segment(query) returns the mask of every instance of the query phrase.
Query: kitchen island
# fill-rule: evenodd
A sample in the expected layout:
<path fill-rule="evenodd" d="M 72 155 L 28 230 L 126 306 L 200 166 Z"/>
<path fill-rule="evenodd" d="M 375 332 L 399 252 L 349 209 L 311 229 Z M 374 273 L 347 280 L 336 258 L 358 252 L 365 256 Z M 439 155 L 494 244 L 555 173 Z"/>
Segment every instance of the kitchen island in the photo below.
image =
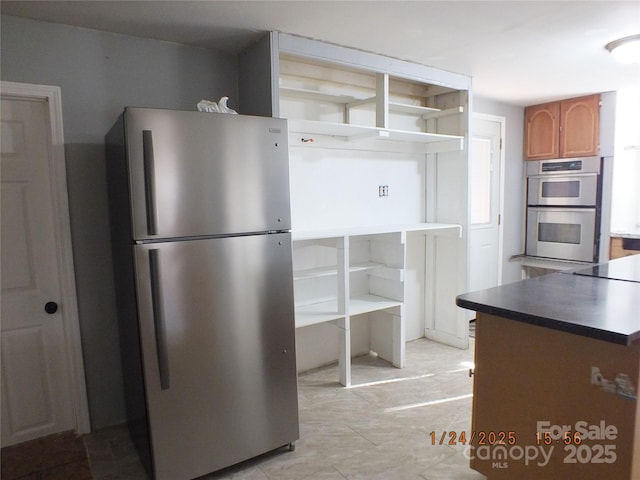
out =
<path fill-rule="evenodd" d="M 464 294 L 457 297 L 457 306 L 477 311 L 472 431 L 465 434 L 470 441 L 467 448 L 472 468 L 492 479 L 640 479 L 640 413 L 636 390 L 640 381 L 640 254 L 599 265 L 551 274 L 481 291 Z"/>

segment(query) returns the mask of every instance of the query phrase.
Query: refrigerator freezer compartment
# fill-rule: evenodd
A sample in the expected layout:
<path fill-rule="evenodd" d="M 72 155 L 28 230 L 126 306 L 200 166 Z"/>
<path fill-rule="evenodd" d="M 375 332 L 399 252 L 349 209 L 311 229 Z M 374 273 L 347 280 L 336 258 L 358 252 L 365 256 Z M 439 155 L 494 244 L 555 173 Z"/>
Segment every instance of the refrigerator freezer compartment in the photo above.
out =
<path fill-rule="evenodd" d="M 131 197 L 132 236 L 136 240 L 177 237 L 235 234 L 246 232 L 278 231 L 290 229 L 287 125 L 286 120 L 246 116 L 136 108 L 127 108 L 123 116 L 110 135 L 111 143 L 120 143 L 122 160 L 127 163 L 127 181 Z"/>

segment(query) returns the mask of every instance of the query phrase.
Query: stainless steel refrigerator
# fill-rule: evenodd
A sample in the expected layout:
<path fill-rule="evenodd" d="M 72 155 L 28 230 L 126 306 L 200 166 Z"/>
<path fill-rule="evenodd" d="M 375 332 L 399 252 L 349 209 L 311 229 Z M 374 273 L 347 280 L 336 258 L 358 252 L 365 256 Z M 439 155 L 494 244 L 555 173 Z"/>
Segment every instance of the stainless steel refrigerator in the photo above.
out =
<path fill-rule="evenodd" d="M 283 446 L 290 446 L 299 438 L 290 223 L 287 127 L 286 120 L 236 115 L 137 108 L 127 108 L 106 137 L 108 181 L 114 264 L 126 404 L 130 430 L 145 463 L 156 480 L 177 480 L 194 478 Z"/>

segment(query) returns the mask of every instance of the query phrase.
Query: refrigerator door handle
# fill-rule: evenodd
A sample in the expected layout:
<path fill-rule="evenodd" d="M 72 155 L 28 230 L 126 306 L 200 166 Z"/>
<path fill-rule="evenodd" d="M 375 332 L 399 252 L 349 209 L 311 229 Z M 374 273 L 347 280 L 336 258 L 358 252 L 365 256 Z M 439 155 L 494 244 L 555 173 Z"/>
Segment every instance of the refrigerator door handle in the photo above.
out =
<path fill-rule="evenodd" d="M 147 224 L 147 231 L 149 235 L 153 235 L 157 234 L 156 223 L 155 192 L 154 177 L 155 179 L 153 136 L 151 130 L 143 130 L 143 163 L 144 173 L 145 195 L 146 214 Z"/>
<path fill-rule="evenodd" d="M 166 390 L 170 388 L 169 364 L 165 321 L 162 306 L 162 294 L 159 279 L 159 249 L 151 249 L 149 253 L 150 279 L 152 302 L 153 319 L 155 334 L 157 356 L 160 380 L 161 389 Z"/>

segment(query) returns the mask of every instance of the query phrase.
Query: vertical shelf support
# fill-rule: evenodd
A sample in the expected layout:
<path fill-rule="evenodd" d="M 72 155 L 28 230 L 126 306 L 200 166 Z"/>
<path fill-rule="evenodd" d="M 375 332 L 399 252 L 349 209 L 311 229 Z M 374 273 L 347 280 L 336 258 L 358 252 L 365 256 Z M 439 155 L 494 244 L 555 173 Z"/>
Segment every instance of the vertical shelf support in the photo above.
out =
<path fill-rule="evenodd" d="M 339 353 L 338 365 L 339 375 L 339 381 L 343 386 L 347 387 L 351 385 L 351 345 L 349 307 L 350 288 L 349 271 L 349 237 L 345 236 L 337 239 L 338 286 L 337 298 L 338 304 L 338 312 L 345 316 L 336 322 L 340 330 Z"/>
<path fill-rule="evenodd" d="M 390 128 L 389 115 L 389 75 L 385 73 L 378 73 L 376 76 L 376 127 L 387 129 Z"/>
<path fill-rule="evenodd" d="M 402 295 L 403 304 L 398 307 L 393 315 L 392 352 L 392 362 L 395 367 L 400 368 L 404 368 L 405 354 L 405 315 L 406 287 L 403 280 Z M 402 247 L 402 263 L 403 269 L 407 269 L 407 231 L 402 231 L 399 235 L 400 243 Z"/>
<path fill-rule="evenodd" d="M 397 307 L 397 313 L 393 313 L 393 334 L 392 343 L 393 347 L 392 354 L 393 355 L 392 362 L 395 367 L 400 368 L 404 368 L 405 348 L 404 308 L 405 308 L 403 303 L 401 306 Z"/>

